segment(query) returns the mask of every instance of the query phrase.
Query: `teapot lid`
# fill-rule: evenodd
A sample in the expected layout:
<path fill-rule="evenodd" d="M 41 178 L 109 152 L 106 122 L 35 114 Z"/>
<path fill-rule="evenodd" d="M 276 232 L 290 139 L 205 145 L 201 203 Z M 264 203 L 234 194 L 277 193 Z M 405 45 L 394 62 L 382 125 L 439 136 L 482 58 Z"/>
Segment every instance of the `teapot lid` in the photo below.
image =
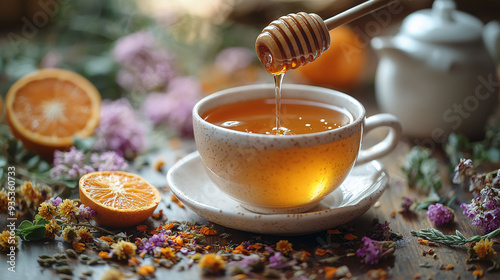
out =
<path fill-rule="evenodd" d="M 426 9 L 415 12 L 406 17 L 403 21 L 401 28 L 401 32 L 418 40 L 430 42 L 442 43 L 467 42 L 479 40 L 482 35 L 482 22 L 473 16 L 463 12 L 456 10 L 456 6 L 454 0 L 435 0 L 431 9 Z"/>

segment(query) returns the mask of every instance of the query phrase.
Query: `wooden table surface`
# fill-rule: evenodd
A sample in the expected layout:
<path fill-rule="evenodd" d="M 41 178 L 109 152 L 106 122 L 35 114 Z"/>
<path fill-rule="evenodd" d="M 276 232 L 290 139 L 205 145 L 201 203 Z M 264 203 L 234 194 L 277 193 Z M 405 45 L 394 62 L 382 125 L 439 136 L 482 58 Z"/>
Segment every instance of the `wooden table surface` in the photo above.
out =
<path fill-rule="evenodd" d="M 403 238 L 397 242 L 397 249 L 394 256 L 376 265 L 361 264 L 356 257 L 344 258 L 333 266 L 347 265 L 352 274 L 359 279 L 371 279 L 367 273 L 369 270 L 381 268 L 390 272 L 391 279 L 474 279 L 472 272 L 465 269 L 470 265 L 466 263 L 468 255 L 466 247 L 450 247 L 441 244 L 433 248 L 438 258 L 428 255 L 424 256 L 423 251 L 432 248 L 418 243 L 416 238 L 409 231 L 433 227 L 424 211 L 413 211 L 406 214 L 392 213 L 401 209 L 400 205 L 403 196 L 422 198 L 423 196 L 407 186 L 405 178 L 400 169 L 411 146 L 407 140 L 403 139 L 395 151 L 381 160 L 390 175 L 390 183 L 378 202 L 365 213 L 346 224 L 354 229 L 354 233 L 361 237 L 375 218 L 382 222 L 389 221 L 392 230 L 401 234 Z M 54 242 L 36 243 L 20 242 L 16 257 L 16 273 L 8 272 L 4 253 L 0 258 L 0 279 L 53 279 L 57 277 L 53 270 L 40 267 L 37 262 L 38 255 L 59 253 L 69 248 L 69 244 L 58 238 Z M 328 234 L 324 231 L 313 234 L 298 236 L 271 236 L 261 235 L 261 241 L 272 243 L 285 239 L 292 243 L 295 250 L 304 249 L 312 253 L 318 248 L 329 243 Z M 209 223 L 187 208 L 181 208 L 170 200 L 170 192 L 164 187 L 163 200 L 159 206 L 169 220 L 187 221 L 205 223 Z M 188 268 L 186 263 L 180 262 L 170 269 L 158 268 L 155 274 L 158 279 L 203 279 L 201 271 L 195 264 Z M 226 233 L 225 238 L 219 235 L 209 238 L 206 242 L 216 248 L 232 242 L 238 244 L 246 240 L 254 239 L 257 234 L 235 230 L 215 225 L 219 234 Z M 483 233 L 480 229 L 471 227 L 469 218 L 464 217 L 458 203 L 454 207 L 456 215 L 455 222 L 448 226 L 438 228 L 446 234 L 453 234 L 457 229 L 467 237 Z M 71 260 L 71 264 L 75 269 L 74 276 L 76 280 L 83 271 L 92 270 L 94 276 L 85 279 L 98 279 L 114 262 L 91 266 L 81 264 L 76 260 Z M 470 194 L 457 186 L 451 186 L 444 175 L 444 192 L 455 190 L 460 203 L 470 201 Z M 165 185 L 164 173 L 156 173 L 150 170 L 144 174 L 155 185 Z M 185 144 L 182 153 L 175 154 L 177 157 L 195 149 L 190 139 Z M 500 272 L 486 274 L 482 279 L 500 279 Z M 441 270 L 439 266 L 454 265 L 453 270 Z M 88 256 L 96 256 L 96 252 L 87 251 Z M 477 264 L 478 268 L 487 269 L 486 265 Z M 128 271 L 127 265 L 122 265 L 123 271 Z M 219 279 L 233 279 L 230 275 Z M 448 168 L 443 163 L 442 168 Z"/>

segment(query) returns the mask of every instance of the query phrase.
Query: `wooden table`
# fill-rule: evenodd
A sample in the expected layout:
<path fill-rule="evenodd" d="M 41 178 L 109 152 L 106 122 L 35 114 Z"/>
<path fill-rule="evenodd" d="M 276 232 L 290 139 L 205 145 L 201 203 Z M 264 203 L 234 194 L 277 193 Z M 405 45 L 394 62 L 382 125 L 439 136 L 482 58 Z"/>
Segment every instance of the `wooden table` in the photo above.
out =
<path fill-rule="evenodd" d="M 389 221 L 392 230 L 401 234 L 403 238 L 397 242 L 397 249 L 394 256 L 376 265 L 361 264 L 356 257 L 344 258 L 333 266 L 347 265 L 352 274 L 359 279 L 370 279 L 367 273 L 369 270 L 381 268 L 389 271 L 392 279 L 473 279 L 472 272 L 465 269 L 470 265 L 465 262 L 468 256 L 466 247 L 450 247 L 441 244 L 434 248 L 437 259 L 430 255 L 424 255 L 423 251 L 432 248 L 420 244 L 410 231 L 420 229 L 433 227 L 424 211 L 413 211 L 407 214 L 393 213 L 401 209 L 402 196 L 423 198 L 422 194 L 418 194 L 407 186 L 405 177 L 400 170 L 406 154 L 411 146 L 404 138 L 395 151 L 387 157 L 381 160 L 390 175 L 390 183 L 378 202 L 368 211 L 346 225 L 353 228 L 356 235 L 361 237 L 373 220 L 377 218 L 380 222 Z M 40 267 L 37 262 L 38 255 L 59 253 L 70 247 L 69 243 L 65 242 L 58 238 L 55 242 L 37 243 L 21 242 L 16 254 L 16 273 L 7 272 L 6 255 L 1 255 L 0 272 L 0 279 L 52 279 L 57 278 L 53 270 Z M 314 254 L 315 250 L 329 242 L 328 234 L 324 231 L 309 235 L 297 236 L 270 236 L 262 235 L 260 239 L 273 244 L 280 240 L 285 239 L 294 244 L 294 249 L 304 249 Z M 170 200 L 170 192 L 164 188 L 163 199 L 159 206 L 169 220 L 187 221 L 203 223 L 209 223 L 188 209 L 180 207 Z M 188 268 L 186 263 L 180 262 L 170 269 L 164 268 L 158 268 L 155 274 L 158 279 L 203 279 L 200 269 L 195 265 Z M 217 232 L 229 234 L 226 239 L 219 235 L 206 239 L 207 244 L 212 244 L 213 249 L 231 242 L 236 244 L 255 238 L 256 234 L 231 229 L 216 225 Z M 482 234 L 481 230 L 470 225 L 470 219 L 463 216 L 457 203 L 454 207 L 456 211 L 455 222 L 449 226 L 437 228 L 447 234 L 453 234 L 457 229 L 468 237 L 473 235 Z M 84 271 L 93 270 L 93 276 L 86 279 L 98 279 L 113 264 L 121 264 L 114 262 L 92 266 L 82 265 L 76 260 L 70 260 L 70 265 L 75 268 L 74 275 L 76 280 Z M 456 190 L 458 202 L 470 202 L 470 194 L 457 186 L 452 186 L 443 178 L 444 185 L 443 190 L 447 191 Z M 164 173 L 156 173 L 150 170 L 144 174 L 156 185 L 165 185 Z M 184 143 L 184 153 L 194 149 L 193 143 L 190 139 Z M 486 273 L 482 279 L 499 279 L 500 273 Z M 440 266 L 454 265 L 453 270 L 441 270 Z M 486 264 L 475 264 L 479 268 L 486 269 Z M 88 256 L 95 256 L 96 252 L 87 251 Z M 128 271 L 127 265 L 121 265 L 124 271 Z M 235 279 L 227 276 L 217 279 Z"/>

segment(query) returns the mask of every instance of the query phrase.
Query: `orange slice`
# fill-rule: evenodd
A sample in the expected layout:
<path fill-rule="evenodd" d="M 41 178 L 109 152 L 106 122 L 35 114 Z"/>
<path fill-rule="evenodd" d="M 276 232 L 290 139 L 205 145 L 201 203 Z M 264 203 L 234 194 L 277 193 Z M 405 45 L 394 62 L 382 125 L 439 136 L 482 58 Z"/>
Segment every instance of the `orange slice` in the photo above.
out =
<path fill-rule="evenodd" d="M 42 69 L 26 75 L 13 84 L 7 93 L 5 101 L 6 120 L 14 136 L 23 142 L 25 148 L 29 149 L 47 159 L 51 159 L 55 150 L 65 150 L 72 146 L 75 137 L 87 137 L 92 135 L 99 122 L 101 97 L 97 89 L 85 78 L 78 74 L 71 71 L 60 69 Z"/>
<path fill-rule="evenodd" d="M 85 205 L 98 212 L 94 219 L 97 223 L 103 226 L 114 227 L 128 227 L 136 225 L 142 222 L 152 215 L 161 200 L 160 194 L 157 188 L 150 184 L 144 179 L 138 175 L 130 173 L 118 171 L 105 171 L 88 173 L 80 178 L 79 185 L 80 200 Z"/>

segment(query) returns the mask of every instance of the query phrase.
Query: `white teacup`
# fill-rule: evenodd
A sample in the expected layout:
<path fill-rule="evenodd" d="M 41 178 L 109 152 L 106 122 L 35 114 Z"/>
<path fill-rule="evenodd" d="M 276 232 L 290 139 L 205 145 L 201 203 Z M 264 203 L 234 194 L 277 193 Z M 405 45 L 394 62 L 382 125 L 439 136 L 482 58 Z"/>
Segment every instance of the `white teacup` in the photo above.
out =
<path fill-rule="evenodd" d="M 195 141 L 205 167 L 210 178 L 219 189 L 237 201 L 248 210 L 261 213 L 294 213 L 303 212 L 315 206 L 320 200 L 340 186 L 352 169 L 355 163 L 360 164 L 374 160 L 390 153 L 397 145 L 402 129 L 397 117 L 387 114 L 378 114 L 365 119 L 365 110 L 361 103 L 349 95 L 330 89 L 304 85 L 288 84 L 283 86 L 283 98 L 302 98 L 335 106 L 346 109 L 352 116 L 352 122 L 339 128 L 316 133 L 280 136 L 241 132 L 218 126 L 204 120 L 202 116 L 209 110 L 226 104 L 253 99 L 274 97 L 274 85 L 265 84 L 237 87 L 221 91 L 208 96 L 199 101 L 193 108 L 193 120 Z M 389 127 L 389 133 L 383 140 L 366 150 L 360 150 L 363 134 L 377 127 Z"/>

